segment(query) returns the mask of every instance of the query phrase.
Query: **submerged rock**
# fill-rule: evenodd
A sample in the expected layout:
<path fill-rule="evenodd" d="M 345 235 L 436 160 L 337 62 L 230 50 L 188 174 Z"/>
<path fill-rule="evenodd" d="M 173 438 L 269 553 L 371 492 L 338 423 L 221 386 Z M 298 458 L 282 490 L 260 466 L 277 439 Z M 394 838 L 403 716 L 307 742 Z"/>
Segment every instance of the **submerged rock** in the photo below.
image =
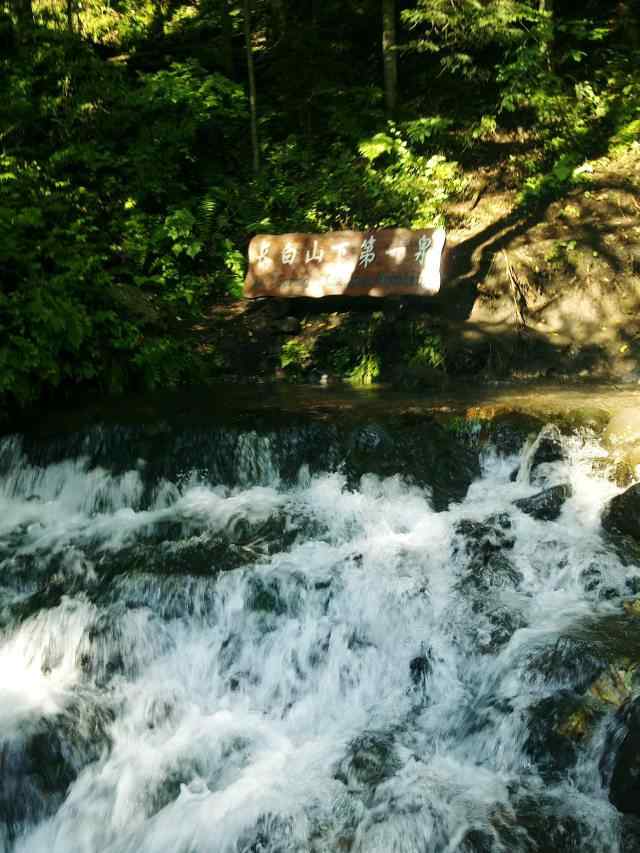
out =
<path fill-rule="evenodd" d="M 616 532 L 627 534 L 640 542 L 640 484 L 636 484 L 611 500 L 606 507 L 602 519 L 602 527 L 609 532 Z"/>
<path fill-rule="evenodd" d="M 506 587 L 516 588 L 522 580 L 522 575 L 503 552 L 512 549 L 516 540 L 508 533 L 511 525 L 508 515 L 503 514 L 489 518 L 484 522 L 477 522 L 466 519 L 459 522 L 454 529 L 462 539 L 462 543 L 454 545 L 453 554 L 455 558 L 462 551 L 467 559 L 459 585 L 463 591 L 467 589 L 480 593 L 487 593 L 491 588 Z"/>
<path fill-rule="evenodd" d="M 542 491 L 528 498 L 521 499 L 514 502 L 516 507 L 526 514 L 538 520 L 549 521 L 555 520 L 560 516 L 564 503 L 572 494 L 572 488 L 567 484 L 562 484 Z"/>
<path fill-rule="evenodd" d="M 23 723 L 17 731 L 4 733 L 0 739 L 0 841 L 4 836 L 9 840 L 15 839 L 28 827 L 55 813 L 62 803 L 68 788 L 85 765 L 96 760 L 108 742 L 107 730 L 112 720 L 111 711 L 80 697 L 55 717 L 34 719 Z"/>
<path fill-rule="evenodd" d="M 550 853 L 603 853 L 602 839 L 593 833 L 593 829 L 568 811 L 562 800 L 535 790 L 522 792 L 516 790 L 509 808 L 495 807 L 488 827 L 474 828 L 467 832 L 460 847 L 455 848 L 462 853 Z"/>
<path fill-rule="evenodd" d="M 411 680 L 415 688 L 419 688 L 424 689 L 426 685 L 426 681 L 433 669 L 431 650 L 426 651 L 411 659 L 409 667 Z"/>
<path fill-rule="evenodd" d="M 556 688 L 582 693 L 589 688 L 606 669 L 608 663 L 605 651 L 601 649 L 590 639 L 569 636 L 561 637 L 532 656 L 528 662 L 527 668 L 534 680 Z"/>
<path fill-rule="evenodd" d="M 353 740 L 349 746 L 348 753 L 340 763 L 335 774 L 335 778 L 347 785 L 356 788 L 374 788 L 395 774 L 400 767 L 400 763 L 394 748 L 393 737 L 388 732 L 365 732 Z"/>
<path fill-rule="evenodd" d="M 486 635 L 478 637 L 478 644 L 481 654 L 495 654 L 508 643 L 515 632 L 520 629 L 525 627 L 527 623 L 522 613 L 506 606 L 498 606 L 486 613 L 489 629 Z"/>

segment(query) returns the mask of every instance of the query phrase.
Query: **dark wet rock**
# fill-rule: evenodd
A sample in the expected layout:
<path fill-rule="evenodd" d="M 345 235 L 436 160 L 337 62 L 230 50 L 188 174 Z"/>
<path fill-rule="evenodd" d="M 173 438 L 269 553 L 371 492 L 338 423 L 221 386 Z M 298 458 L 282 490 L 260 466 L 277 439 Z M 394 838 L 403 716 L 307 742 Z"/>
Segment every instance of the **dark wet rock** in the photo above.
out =
<path fill-rule="evenodd" d="M 506 606 L 497 606 L 485 613 L 489 627 L 487 633 L 479 636 L 478 641 L 479 649 L 482 654 L 496 654 L 508 643 L 515 632 L 527 625 L 523 615 L 518 611 Z"/>
<path fill-rule="evenodd" d="M 617 717 L 616 726 L 607 744 L 601 766 L 607 776 L 607 765 L 611 768 L 609 787 L 609 799 L 620 812 L 640 817 L 640 697 L 623 706 Z"/>
<path fill-rule="evenodd" d="M 109 709 L 91 705 L 85 698 L 77 698 L 62 713 L 50 718 L 35 719 L 23 723 L 17 731 L 0 737 L 0 826 L 4 825 L 8 840 L 14 839 L 24 828 L 35 824 L 58 810 L 70 785 L 84 766 L 97 759 L 108 742 L 107 729 L 113 718 Z"/>
<path fill-rule="evenodd" d="M 256 574 L 251 575 L 247 582 L 247 590 L 245 598 L 247 608 L 256 612 L 278 616 L 286 612 L 293 613 L 297 612 L 301 605 L 302 599 L 306 589 L 306 581 L 300 573 L 290 572 L 284 577 L 278 577 Z"/>
<path fill-rule="evenodd" d="M 580 580 L 586 592 L 593 592 L 599 589 L 603 581 L 603 575 L 601 567 L 596 564 L 591 564 L 581 571 L 580 576 Z"/>
<path fill-rule="evenodd" d="M 512 527 L 509 517 L 505 514 L 489 517 L 485 522 L 480 522 L 464 519 L 456 524 L 455 531 L 464 541 L 464 550 L 468 557 L 476 562 L 487 564 L 494 556 L 512 548 L 516 540 L 506 532 Z M 457 544 L 455 550 L 459 550 Z"/>
<path fill-rule="evenodd" d="M 498 554 L 483 562 L 471 560 L 466 569 L 459 584 L 459 588 L 463 591 L 471 591 L 485 594 L 492 590 L 503 588 L 517 589 L 522 581 L 523 575 L 510 561 L 506 556 Z"/>
<path fill-rule="evenodd" d="M 265 581 L 255 578 L 251 584 L 251 590 L 247 600 L 247 607 L 252 610 L 278 614 L 284 613 L 286 609 L 286 605 L 282 599 L 277 581 L 273 580 Z"/>
<path fill-rule="evenodd" d="M 560 515 L 565 501 L 572 495 L 572 490 L 570 486 L 566 484 L 562 484 L 545 490 L 531 497 L 518 500 L 514 502 L 516 507 L 526 514 L 531 516 L 537 520 L 548 521 L 556 520 Z"/>
<path fill-rule="evenodd" d="M 601 649 L 589 639 L 570 636 L 562 636 L 554 643 L 531 656 L 527 668 L 535 680 L 541 680 L 544 684 L 558 688 L 571 690 L 577 693 L 583 693 L 605 670 L 608 663 L 606 651 Z"/>
<path fill-rule="evenodd" d="M 602 519 L 602 527 L 609 532 L 616 532 L 628 535 L 640 542 L 640 484 L 635 484 L 621 494 L 613 498 L 606 507 Z"/>
<path fill-rule="evenodd" d="M 430 650 L 419 655 L 411 659 L 409 667 L 411 680 L 414 687 L 424 689 L 426 685 L 426 681 L 432 671 L 433 664 Z"/>
<path fill-rule="evenodd" d="M 594 837 L 593 829 L 568 812 L 565 801 L 537 792 L 515 792 L 511 807 L 507 809 L 497 806 L 491 816 L 489 827 L 479 827 L 468 831 L 461 846 L 456 849 L 463 853 L 537 853 L 605 853 L 601 838 Z"/>
<path fill-rule="evenodd" d="M 83 673 L 85 682 L 104 687 L 116 676 L 124 675 L 129 678 L 137 676 L 142 668 L 157 654 L 166 653 L 173 649 L 175 640 L 165 623 L 152 613 L 143 611 L 144 631 L 135 615 L 122 604 L 117 604 L 98 613 L 93 621 L 84 629 L 82 638 L 76 654 L 76 663 Z M 58 648 L 54 643 L 43 658 L 43 672 L 46 668 L 53 669 L 57 664 Z M 140 633 L 144 633 L 145 642 L 140 641 Z"/>
<path fill-rule="evenodd" d="M 564 690 L 542 699 L 529 709 L 528 736 L 524 746 L 525 753 L 547 779 L 558 780 L 569 769 L 575 765 L 580 745 L 586 736 L 598 712 L 594 705 L 572 691 Z"/>
<path fill-rule="evenodd" d="M 512 833 L 514 841 L 519 838 L 521 846 L 510 848 L 507 843 L 507 849 L 521 850 L 525 853 L 604 853 L 598 839 L 594 839 L 591 829 L 580 822 L 577 817 L 566 812 L 564 803 L 540 794 L 526 794 L 514 802 L 516 831 Z"/>
<path fill-rule="evenodd" d="M 539 441 L 530 463 L 529 478 L 531 482 L 536 482 L 543 485 L 546 479 L 543 471 L 540 471 L 541 466 L 561 461 L 567 457 L 559 437 L 552 435 L 543 435 Z M 517 479 L 521 469 L 520 464 L 510 473 L 510 481 L 514 483 Z"/>
<path fill-rule="evenodd" d="M 522 579 L 522 574 L 513 565 L 503 552 L 512 549 L 515 539 L 509 534 L 510 522 L 506 515 L 493 516 L 482 523 L 469 520 L 462 520 L 456 525 L 455 530 L 459 537 L 453 547 L 453 557 L 463 554 L 467 561 L 458 586 L 463 590 L 468 589 L 478 593 L 485 593 L 492 589 L 503 587 L 517 588 Z"/>
<path fill-rule="evenodd" d="M 612 665 L 619 669 L 627 669 L 640 660 L 640 605 L 632 601 L 624 603 L 624 613 L 610 613 L 582 619 L 571 628 L 568 639 L 573 643 L 578 642 L 577 653 L 582 655 L 583 660 L 590 658 L 601 663 L 600 673 L 604 672 L 607 666 Z"/>
<path fill-rule="evenodd" d="M 598 599 L 606 601 L 616 599 L 620 594 L 620 589 L 607 583 L 608 577 L 606 570 L 604 571 L 599 565 L 591 564 L 580 573 L 580 580 L 583 586 L 584 591 L 588 593 L 596 593 Z"/>
<path fill-rule="evenodd" d="M 58 809 L 64 797 L 64 793 L 75 776 L 73 769 L 65 759 L 61 741 L 55 730 L 44 721 L 39 727 L 29 731 L 24 730 L 17 736 L 0 743 L 0 824 L 4 824 L 9 840 L 13 840 L 26 826 L 35 824 Z"/>
<path fill-rule="evenodd" d="M 640 819 L 630 816 L 624 816 L 620 823 L 620 853 L 640 853 Z"/>
<path fill-rule="evenodd" d="M 542 436 L 534 453 L 531 462 L 530 475 L 532 479 L 538 474 L 538 470 L 541 465 L 559 462 L 565 459 L 565 451 L 559 438 L 551 434 Z"/>
<path fill-rule="evenodd" d="M 6 618 L 6 623 L 20 623 L 41 610 L 53 608 L 58 606 L 64 594 L 70 592 L 60 580 L 56 579 L 29 595 L 22 597 L 7 609 Z M 0 614 L 1 625 L 5 620 L 1 618 L 4 614 Z"/>
<path fill-rule="evenodd" d="M 489 439 L 500 455 L 512 455 L 519 452 L 524 446 L 529 437 L 534 436 L 539 433 L 544 424 L 539 418 L 520 411 L 513 411 L 498 414 L 490 420 L 487 427 Z"/>
<path fill-rule="evenodd" d="M 395 774 L 400 766 L 400 762 L 395 752 L 393 738 L 390 734 L 381 732 L 367 732 L 354 739 L 349 746 L 347 754 L 340 763 L 334 777 L 349 787 L 358 788 L 374 788 Z"/>
<path fill-rule="evenodd" d="M 434 420 L 422 418 L 408 421 L 404 420 L 386 425 L 371 424 L 354 429 L 349 436 L 346 453 L 345 468 L 350 487 L 356 488 L 363 474 L 372 473 L 385 478 L 397 474 L 418 485 L 428 487 L 432 490 L 434 507 L 438 510 L 445 509 L 451 501 L 458 501 L 464 498 L 471 483 L 480 474 L 479 455 Z"/>
<path fill-rule="evenodd" d="M 473 828 L 466 833 L 459 849 L 459 853 L 496 853 L 501 847 L 499 840 L 495 838 L 493 834 L 483 829 Z"/>

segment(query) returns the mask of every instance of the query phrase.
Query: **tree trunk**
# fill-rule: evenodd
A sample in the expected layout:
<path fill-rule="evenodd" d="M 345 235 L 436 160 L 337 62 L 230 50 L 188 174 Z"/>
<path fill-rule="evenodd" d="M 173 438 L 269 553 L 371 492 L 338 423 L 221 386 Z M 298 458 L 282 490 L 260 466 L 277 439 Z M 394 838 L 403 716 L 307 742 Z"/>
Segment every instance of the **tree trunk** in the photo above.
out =
<path fill-rule="evenodd" d="M 73 0 L 66 0 L 66 11 L 67 25 L 67 29 L 69 33 L 73 33 L 74 31 L 73 14 L 74 16 L 74 5 Z"/>
<path fill-rule="evenodd" d="M 229 0 L 222 0 L 222 7 L 221 11 L 222 19 L 222 65 L 225 75 L 232 80 L 234 72 L 233 57 L 233 31 L 230 5 Z"/>
<path fill-rule="evenodd" d="M 395 113 L 397 105 L 397 88 L 398 80 L 396 42 L 396 0 L 382 0 L 382 14 L 383 18 L 382 43 L 384 71 L 385 104 L 388 115 L 391 116 Z"/>
<path fill-rule="evenodd" d="M 548 25 L 548 64 L 549 70 L 553 71 L 555 66 L 554 48 L 555 40 L 554 2 L 554 0 L 539 0 L 538 6 L 540 14 L 545 14 L 549 16 Z"/>
<path fill-rule="evenodd" d="M 247 63 L 249 94 L 251 129 L 251 137 L 253 160 L 253 167 L 255 174 L 258 174 L 260 166 L 257 125 L 257 114 L 256 91 L 251 34 L 251 13 L 250 0 L 243 0 L 245 43 Z"/>

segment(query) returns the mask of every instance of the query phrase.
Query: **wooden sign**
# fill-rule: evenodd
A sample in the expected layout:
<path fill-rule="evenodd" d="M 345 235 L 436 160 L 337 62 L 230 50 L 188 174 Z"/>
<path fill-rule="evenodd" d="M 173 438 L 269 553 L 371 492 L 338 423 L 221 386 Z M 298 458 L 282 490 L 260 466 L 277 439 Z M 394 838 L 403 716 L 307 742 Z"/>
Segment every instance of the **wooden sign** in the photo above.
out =
<path fill-rule="evenodd" d="M 444 229 L 388 229 L 368 232 L 347 231 L 316 234 L 257 235 L 249 245 L 249 267 L 244 286 L 244 295 L 249 298 L 268 296 L 292 297 L 355 296 L 372 296 L 377 297 L 407 295 L 431 296 L 439 291 L 441 283 L 441 263 L 445 249 L 446 235 Z"/>

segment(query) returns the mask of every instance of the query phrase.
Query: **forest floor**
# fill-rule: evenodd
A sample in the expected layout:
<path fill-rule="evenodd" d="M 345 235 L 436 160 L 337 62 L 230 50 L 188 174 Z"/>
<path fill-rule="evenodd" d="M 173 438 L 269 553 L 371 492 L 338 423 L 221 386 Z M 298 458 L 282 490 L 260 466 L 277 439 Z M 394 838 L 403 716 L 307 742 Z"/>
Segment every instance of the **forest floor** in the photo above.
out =
<path fill-rule="evenodd" d="M 227 300 L 212 304 L 201 320 L 190 328 L 188 336 L 202 355 L 215 353 L 219 369 L 228 376 L 261 379 L 279 378 L 328 382 L 349 378 L 356 381 L 388 381 L 401 387 L 434 386 L 460 375 L 514 378 L 612 378 L 624 382 L 640 382 L 640 145 L 636 143 L 622 153 L 590 161 L 581 168 L 580 181 L 562 198 L 527 210 L 518 204 L 518 193 L 504 173 L 504 164 L 469 171 L 469 197 L 450 206 L 448 239 L 455 248 L 455 269 L 437 297 L 429 300 Z"/>

